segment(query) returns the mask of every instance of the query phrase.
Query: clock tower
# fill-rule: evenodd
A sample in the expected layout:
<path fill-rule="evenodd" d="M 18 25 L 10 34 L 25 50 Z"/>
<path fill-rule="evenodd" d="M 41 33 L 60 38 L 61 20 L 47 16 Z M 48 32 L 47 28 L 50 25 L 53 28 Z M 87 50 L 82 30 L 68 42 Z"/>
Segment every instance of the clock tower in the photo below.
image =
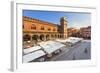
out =
<path fill-rule="evenodd" d="M 66 17 L 62 17 L 60 20 L 61 32 L 61 34 L 63 38 L 67 38 L 67 26 L 68 22 Z"/>

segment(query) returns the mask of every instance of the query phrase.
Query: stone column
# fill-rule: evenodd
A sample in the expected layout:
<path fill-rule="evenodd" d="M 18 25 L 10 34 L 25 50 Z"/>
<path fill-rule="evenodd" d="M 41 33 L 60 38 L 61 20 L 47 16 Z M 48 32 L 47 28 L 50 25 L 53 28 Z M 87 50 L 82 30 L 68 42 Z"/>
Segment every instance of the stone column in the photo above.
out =
<path fill-rule="evenodd" d="M 30 42 L 32 42 L 33 38 L 32 40 L 32 36 L 34 35 L 30 34 Z"/>
<path fill-rule="evenodd" d="M 46 38 L 46 34 L 44 34 L 44 39 L 43 37 L 44 41 L 48 40 Z"/>
<path fill-rule="evenodd" d="M 41 35 L 37 34 L 38 36 L 37 41 L 40 41 L 40 36 Z"/>
<path fill-rule="evenodd" d="M 51 41 L 51 35 L 50 33 L 49 38 Z"/>

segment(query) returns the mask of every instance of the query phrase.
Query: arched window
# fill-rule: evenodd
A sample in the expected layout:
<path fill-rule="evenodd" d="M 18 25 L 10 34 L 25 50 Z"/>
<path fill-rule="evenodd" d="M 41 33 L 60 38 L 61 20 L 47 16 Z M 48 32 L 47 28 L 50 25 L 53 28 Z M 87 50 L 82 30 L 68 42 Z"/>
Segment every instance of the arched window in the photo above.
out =
<path fill-rule="evenodd" d="M 52 29 L 48 28 L 48 32 L 49 31 Z"/>
<path fill-rule="evenodd" d="M 55 27 L 53 30 L 54 31 L 56 31 Z"/>
<path fill-rule="evenodd" d="M 31 27 L 32 30 L 36 30 L 36 27 L 33 23 Z"/>
<path fill-rule="evenodd" d="M 44 30 L 44 28 L 45 27 L 41 26 L 41 30 Z"/>

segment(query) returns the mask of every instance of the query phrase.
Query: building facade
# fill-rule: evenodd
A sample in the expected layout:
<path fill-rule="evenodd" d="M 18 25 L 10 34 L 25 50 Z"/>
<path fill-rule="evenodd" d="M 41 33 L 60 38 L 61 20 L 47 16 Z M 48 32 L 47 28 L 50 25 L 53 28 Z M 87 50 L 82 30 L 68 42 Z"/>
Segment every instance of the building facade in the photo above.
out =
<path fill-rule="evenodd" d="M 52 23 L 44 21 L 37 19 L 24 16 L 23 17 L 23 43 L 24 41 L 23 45 L 24 44 L 27 42 L 32 43 L 32 45 L 38 43 L 36 42 L 42 41 L 53 40 L 57 38 L 62 38 L 60 39 L 64 38 L 62 39 L 67 38 L 67 23 L 68 25 L 67 18 L 66 17 L 62 17 L 60 20 L 60 24 L 59 25 L 57 24 Z"/>
<path fill-rule="evenodd" d="M 87 26 L 89 27 L 85 27 L 80 29 L 80 33 L 83 38 L 91 39 L 91 26 Z"/>
<path fill-rule="evenodd" d="M 77 28 L 70 28 L 66 29 L 68 30 L 68 37 L 79 37 L 80 33 L 79 35 L 80 30 Z"/>

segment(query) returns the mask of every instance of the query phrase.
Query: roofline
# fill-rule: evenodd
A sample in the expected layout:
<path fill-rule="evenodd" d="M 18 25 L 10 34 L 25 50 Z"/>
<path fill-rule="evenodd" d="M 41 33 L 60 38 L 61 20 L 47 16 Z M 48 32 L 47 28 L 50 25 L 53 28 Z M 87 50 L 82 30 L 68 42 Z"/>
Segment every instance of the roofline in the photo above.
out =
<path fill-rule="evenodd" d="M 47 23 L 47 25 L 52 25 L 58 27 L 58 24 L 53 24 L 55 23 L 48 22 L 38 19 L 26 16 L 24 16 L 22 17 L 28 18 L 32 20 L 36 20 L 42 22 Z"/>

